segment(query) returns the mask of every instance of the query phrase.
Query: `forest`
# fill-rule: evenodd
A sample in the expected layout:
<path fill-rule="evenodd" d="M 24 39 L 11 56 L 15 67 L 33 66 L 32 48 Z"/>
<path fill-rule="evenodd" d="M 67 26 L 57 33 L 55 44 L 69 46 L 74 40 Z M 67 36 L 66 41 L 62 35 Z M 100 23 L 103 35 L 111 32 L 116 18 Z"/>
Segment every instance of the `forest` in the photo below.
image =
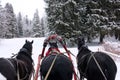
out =
<path fill-rule="evenodd" d="M 118 0 L 57 0 L 53 1 L 49 0 L 45 0 L 48 5 L 47 9 L 46 7 L 46 11 L 48 18 L 47 18 L 48 23 L 47 25 L 49 26 L 50 30 L 55 30 L 57 33 L 62 35 L 67 38 L 73 42 L 72 40 L 74 40 L 73 38 L 77 37 L 77 35 L 81 35 L 87 38 L 87 42 L 91 42 L 93 38 L 94 39 L 98 37 L 99 37 L 99 42 L 102 43 L 105 36 L 115 36 L 116 39 L 120 40 L 120 29 L 119 25 L 120 11 L 120 1 Z"/>
<path fill-rule="evenodd" d="M 34 15 L 33 14 L 34 18 L 31 20 L 29 20 L 26 14 L 26 17 L 22 17 L 21 13 L 17 14 L 14 13 L 14 9 L 11 4 L 7 3 L 5 7 L 1 6 L 0 7 L 0 38 L 5 38 L 24 37 L 41 37 L 46 36 L 50 33 L 48 32 L 55 32 L 63 37 L 67 42 L 67 44 L 72 43 L 72 44 L 68 46 L 72 46 L 75 45 L 75 41 L 78 36 L 83 36 L 86 38 L 87 42 L 92 42 L 93 39 L 99 38 L 99 43 L 103 43 L 104 41 L 105 36 L 115 36 L 115 39 L 120 40 L 120 1 L 118 0 L 53 0 L 44 0 L 47 5 L 45 9 L 46 11 L 46 17 L 42 17 L 44 18 L 40 19 L 38 14 L 39 13 L 37 9 Z"/>
<path fill-rule="evenodd" d="M 13 38 L 28 37 L 42 37 L 44 36 L 44 32 L 46 28 L 44 26 L 44 21 L 45 23 L 44 19 L 39 17 L 39 13 L 37 9 L 36 10 L 33 16 L 33 18 L 31 21 L 28 17 L 28 15 L 24 16 L 23 17 L 20 11 L 18 14 L 16 14 L 14 13 L 14 9 L 12 5 L 13 4 L 7 3 L 6 4 L 4 8 L 1 4 L 0 7 L 0 38 Z"/>

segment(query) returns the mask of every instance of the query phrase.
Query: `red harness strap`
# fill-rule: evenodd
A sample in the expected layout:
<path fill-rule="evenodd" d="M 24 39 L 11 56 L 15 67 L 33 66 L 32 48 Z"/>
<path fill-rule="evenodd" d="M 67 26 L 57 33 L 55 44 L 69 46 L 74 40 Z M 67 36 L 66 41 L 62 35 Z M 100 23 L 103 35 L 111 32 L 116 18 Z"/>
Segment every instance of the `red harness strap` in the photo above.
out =
<path fill-rule="evenodd" d="M 74 66 L 73 65 L 74 76 L 74 80 L 77 80 L 76 73 Z M 65 46 L 65 49 L 67 52 L 69 58 L 72 62 L 72 60 L 69 50 L 68 52 Z"/>
<path fill-rule="evenodd" d="M 41 56 L 39 54 L 38 58 L 38 62 L 36 71 L 35 75 L 34 80 L 38 80 L 38 75 L 40 67 Z"/>
<path fill-rule="evenodd" d="M 51 52 L 52 50 L 53 52 L 56 51 L 58 52 L 61 53 L 59 49 L 57 48 L 52 48 L 48 49 L 48 51 L 46 52 L 46 56 L 48 56 Z"/>

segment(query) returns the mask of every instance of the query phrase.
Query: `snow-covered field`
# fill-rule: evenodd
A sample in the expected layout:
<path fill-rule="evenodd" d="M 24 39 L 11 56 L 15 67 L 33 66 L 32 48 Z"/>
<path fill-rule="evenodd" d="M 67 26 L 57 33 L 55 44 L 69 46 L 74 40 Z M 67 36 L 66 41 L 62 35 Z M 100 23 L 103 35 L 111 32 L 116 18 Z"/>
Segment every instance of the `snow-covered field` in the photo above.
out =
<path fill-rule="evenodd" d="M 0 57 L 4 57 L 8 58 L 12 56 L 12 53 L 17 53 L 22 47 L 25 42 L 26 39 L 31 41 L 34 40 L 33 47 L 33 54 L 32 58 L 34 59 L 35 66 L 34 66 L 36 70 L 37 58 L 38 60 L 38 55 L 41 54 L 42 50 L 43 40 L 46 38 L 14 38 L 12 39 L 0 39 Z M 117 75 L 115 80 L 120 80 L 120 75 L 119 77 L 120 73 L 120 56 L 109 52 L 106 53 L 110 54 L 115 61 L 117 66 L 118 72 L 117 70 Z M 88 46 L 90 50 L 91 49 L 93 51 L 99 51 L 97 50 L 102 51 L 107 52 L 105 51 L 104 51 L 103 47 L 100 45 L 96 46 Z M 67 48 L 75 55 L 77 55 L 78 51 L 77 53 L 77 48 L 75 47 L 73 48 Z M 75 65 L 76 72 L 77 70 L 77 69 L 75 57 L 72 56 L 74 67 Z M 62 48 L 60 48 L 61 52 L 65 52 L 66 51 Z M 0 75 L 0 80 L 6 80 L 4 79 L 3 79 Z M 49 47 L 47 47 L 45 51 L 47 51 L 47 48 Z"/>

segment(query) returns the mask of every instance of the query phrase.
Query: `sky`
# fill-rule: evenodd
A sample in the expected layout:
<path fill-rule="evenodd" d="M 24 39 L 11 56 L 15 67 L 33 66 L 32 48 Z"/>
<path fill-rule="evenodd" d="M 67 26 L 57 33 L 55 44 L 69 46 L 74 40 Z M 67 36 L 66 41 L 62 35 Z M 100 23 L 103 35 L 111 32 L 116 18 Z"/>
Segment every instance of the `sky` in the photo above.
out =
<path fill-rule="evenodd" d="M 30 41 L 34 40 L 33 45 L 33 53 L 32 57 L 34 61 L 35 65 L 34 67 L 36 71 L 37 60 L 38 62 L 37 58 L 38 60 L 38 55 L 41 54 L 43 46 L 43 44 L 45 37 L 41 37 L 43 38 L 21 38 L 5 39 L 0 39 L 0 57 L 4 57 L 9 58 L 13 55 L 11 54 L 14 53 L 16 54 L 22 47 L 25 42 L 26 39 Z M 115 54 L 108 52 L 105 51 L 105 52 L 109 54 L 114 54 L 112 55 L 114 58 L 115 62 L 117 66 L 117 70 L 118 68 L 116 78 L 115 80 L 120 80 L 120 54 L 119 56 Z M 99 46 L 95 46 L 91 45 L 92 46 L 88 46 L 89 49 L 93 51 L 97 51 L 99 48 L 99 50 L 104 52 L 104 50 L 102 46 L 98 45 Z M 74 48 L 68 48 L 68 50 L 69 50 L 75 55 L 77 55 L 78 51 L 76 47 L 72 47 Z M 76 60 L 74 56 L 72 56 L 73 63 L 75 67 L 75 69 L 77 69 Z M 117 45 L 118 45 L 119 47 L 120 41 L 119 43 L 117 42 L 111 42 L 111 43 L 110 45 L 114 47 Z M 0 72 L 0 80 L 6 80 L 1 74 Z M 64 52 L 66 51 L 62 48 L 60 48 L 61 53 L 62 52 Z M 47 49 L 46 47 L 45 52 L 47 51 L 48 47 L 47 45 Z M 109 42 L 111 41 L 107 41 L 107 43 Z M 37 79 L 40 80 L 40 78 Z M 116 45 L 114 45 L 115 43 Z M 31 80 L 33 80 L 32 78 Z"/>
<path fill-rule="evenodd" d="M 23 13 L 21 14 L 25 16 L 26 15 L 28 15 L 28 18 L 32 19 L 34 14 L 36 10 L 37 9 L 38 9 L 40 18 L 44 16 L 45 14 L 45 4 L 44 0 L 0 0 L 3 7 L 4 7 L 7 2 L 11 3 L 13 7 L 15 13 L 18 14 L 19 12 Z"/>

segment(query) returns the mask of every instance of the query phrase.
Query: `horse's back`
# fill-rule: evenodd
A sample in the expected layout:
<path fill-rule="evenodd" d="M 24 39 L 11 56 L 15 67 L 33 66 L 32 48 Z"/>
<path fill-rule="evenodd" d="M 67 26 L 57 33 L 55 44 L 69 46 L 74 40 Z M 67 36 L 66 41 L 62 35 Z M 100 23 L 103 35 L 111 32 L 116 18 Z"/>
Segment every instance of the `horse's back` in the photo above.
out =
<path fill-rule="evenodd" d="M 95 76 L 97 76 L 93 78 L 93 77 L 90 79 L 94 80 L 98 79 L 98 80 L 104 80 L 104 79 L 106 76 L 107 80 L 115 80 L 116 73 L 117 71 L 117 67 L 114 61 L 110 56 L 105 53 L 101 52 L 97 52 L 94 54 L 94 58 L 90 61 L 89 65 L 90 64 L 88 68 L 88 71 L 90 72 L 87 72 L 92 74 L 89 75 L 90 77 L 94 75 Z M 104 76 L 105 74 L 105 77 L 103 77 Z M 101 75 L 102 77 L 100 77 Z M 99 79 L 97 78 L 99 77 Z"/>
<path fill-rule="evenodd" d="M 4 58 L 0 58 L 0 72 L 3 76 L 7 78 L 7 80 L 17 80 L 17 77 L 14 66 L 8 59 Z"/>
<path fill-rule="evenodd" d="M 72 80 L 73 66 L 73 65 L 69 58 L 66 56 L 62 54 L 57 55 L 57 54 L 52 54 L 44 58 L 41 64 L 41 71 L 40 69 L 41 74 L 45 77 L 50 67 L 53 62 L 53 61 L 55 58 L 57 56 L 57 57 L 51 71 L 49 75 L 51 77 L 48 77 L 48 80 Z"/>
<path fill-rule="evenodd" d="M 113 72 L 112 68 L 113 70 L 114 68 L 115 73 L 117 71 L 117 67 L 113 59 L 111 58 L 113 57 L 111 57 L 105 53 L 101 52 L 96 52 L 97 55 L 95 55 L 96 60 L 97 58 L 98 63 L 102 62 L 100 63 L 103 63 L 103 66 L 107 66 L 105 67 L 110 69 L 108 70 L 112 70 L 112 74 Z M 100 61 L 100 62 L 99 62 L 99 61 Z"/>

